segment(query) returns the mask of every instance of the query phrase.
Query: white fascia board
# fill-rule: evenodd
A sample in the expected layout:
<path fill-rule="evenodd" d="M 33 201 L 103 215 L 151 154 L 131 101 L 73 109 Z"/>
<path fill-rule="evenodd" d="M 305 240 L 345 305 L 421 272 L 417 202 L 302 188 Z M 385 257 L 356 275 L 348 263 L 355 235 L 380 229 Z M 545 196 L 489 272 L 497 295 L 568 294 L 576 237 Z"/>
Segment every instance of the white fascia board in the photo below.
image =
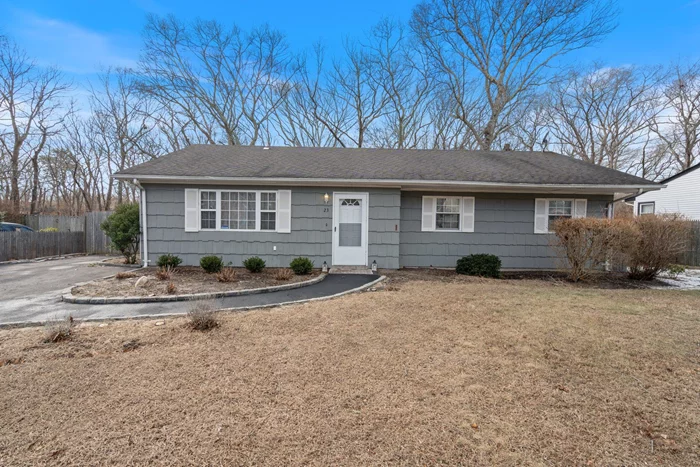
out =
<path fill-rule="evenodd" d="M 316 186 L 340 186 L 397 188 L 407 191 L 443 190 L 485 192 L 560 193 L 600 193 L 604 194 L 617 193 L 627 190 L 637 190 L 648 191 L 661 189 L 665 185 L 608 185 L 556 184 L 538 184 L 460 181 L 428 180 L 365 179 L 272 178 L 189 176 L 131 175 L 121 174 L 112 176 L 118 179 L 137 179 L 140 183 L 185 184 L 195 183 L 208 185 L 225 184 L 255 185 Z"/>

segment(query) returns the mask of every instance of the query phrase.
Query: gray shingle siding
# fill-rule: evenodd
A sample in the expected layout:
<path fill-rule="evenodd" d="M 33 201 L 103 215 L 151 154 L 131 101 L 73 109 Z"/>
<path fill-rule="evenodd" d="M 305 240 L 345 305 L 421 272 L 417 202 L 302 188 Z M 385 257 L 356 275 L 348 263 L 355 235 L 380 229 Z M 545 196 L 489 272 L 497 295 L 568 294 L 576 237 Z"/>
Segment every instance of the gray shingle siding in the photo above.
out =
<path fill-rule="evenodd" d="M 463 193 L 458 195 L 475 197 L 475 229 L 474 233 L 452 232 L 421 232 L 422 195 L 440 195 L 434 192 L 402 192 L 398 189 L 369 188 L 356 190 L 327 187 L 278 187 L 292 190 L 292 232 L 287 234 L 271 232 L 184 231 L 184 189 L 198 186 L 145 185 L 147 197 L 149 260 L 153 265 L 161 254 L 170 253 L 181 257 L 185 265 L 198 265 L 201 257 L 210 254 L 222 256 L 224 261 L 239 267 L 244 259 L 251 256 L 261 256 L 270 267 L 286 267 L 294 257 L 307 256 L 319 267 L 324 261 L 332 265 L 332 203 L 323 203 L 323 193 L 344 192 L 369 192 L 369 262 L 376 260 L 380 268 L 417 267 L 453 267 L 459 257 L 474 253 L 493 253 L 502 258 L 504 268 L 553 268 L 558 266 L 556 255 L 549 245 L 550 235 L 534 234 L 534 199 L 549 195 L 521 194 Z M 602 217 L 611 196 L 588 196 L 588 216 Z M 258 187 L 207 186 L 213 189 L 262 189 Z M 582 195 L 551 195 L 562 198 L 582 198 Z"/>
<path fill-rule="evenodd" d="M 475 221 L 473 233 L 457 232 L 421 232 L 422 195 L 438 195 L 442 193 L 403 192 L 401 199 L 401 231 L 399 263 L 401 267 L 454 267 L 458 258 L 471 254 L 490 253 L 500 257 L 504 268 L 541 269 L 555 268 L 559 266 L 556 254 L 549 244 L 551 236 L 544 234 L 534 234 L 534 210 L 535 198 L 588 198 L 588 217 L 603 217 L 606 205 L 613 198 L 608 196 L 511 194 L 465 193 L 459 196 L 475 196 Z M 455 196 L 455 192 L 442 195 Z"/>
<path fill-rule="evenodd" d="M 220 255 L 226 263 L 230 262 L 235 266 L 240 266 L 243 260 L 251 256 L 261 256 L 270 267 L 286 267 L 293 258 L 301 256 L 309 257 L 319 268 L 325 260 L 330 266 L 332 259 L 332 204 L 323 203 L 323 195 L 334 191 L 353 192 L 369 192 L 369 262 L 376 260 L 381 268 L 397 268 L 399 255 L 399 233 L 397 229 L 400 213 L 400 191 L 396 189 L 343 189 L 324 187 L 278 187 L 278 189 L 292 189 L 292 216 L 291 233 L 261 232 L 237 232 L 215 231 L 184 232 L 184 188 L 203 188 L 196 186 L 174 185 L 144 185 L 146 190 L 148 225 L 148 260 L 154 265 L 159 255 L 169 253 L 181 256 L 184 265 L 198 265 L 201 257 L 208 254 Z M 271 189 L 258 187 L 207 186 L 212 189 Z"/>

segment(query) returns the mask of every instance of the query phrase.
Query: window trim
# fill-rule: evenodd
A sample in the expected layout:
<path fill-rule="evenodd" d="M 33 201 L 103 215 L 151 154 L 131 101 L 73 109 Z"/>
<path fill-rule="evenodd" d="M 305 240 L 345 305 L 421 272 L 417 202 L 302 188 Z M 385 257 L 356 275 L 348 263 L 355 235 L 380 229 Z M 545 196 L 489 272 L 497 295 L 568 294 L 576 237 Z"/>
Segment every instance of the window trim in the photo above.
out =
<path fill-rule="evenodd" d="M 275 190 L 230 189 L 198 189 L 198 219 L 199 231 L 210 232 L 266 232 L 273 233 L 277 232 L 279 213 L 279 191 Z M 255 229 L 227 229 L 221 228 L 221 192 L 234 193 L 256 193 L 255 222 Z M 202 229 L 201 224 L 201 193 L 203 192 L 215 192 L 217 197 L 216 200 L 216 229 Z M 261 198 L 260 193 L 274 193 L 276 198 L 276 207 L 275 211 L 264 211 L 267 212 L 276 212 L 275 223 L 275 230 L 264 230 L 260 229 L 261 223 Z M 213 211 L 211 210 L 203 210 L 206 211 Z"/>
<path fill-rule="evenodd" d="M 199 231 L 217 231 L 220 224 L 220 193 L 216 190 L 212 190 L 202 189 L 198 191 L 198 219 Z M 202 209 L 202 192 L 211 193 L 215 193 L 216 198 L 215 203 L 215 209 Z M 202 218 L 201 216 L 202 212 L 215 212 L 215 228 L 202 228 Z"/>
<path fill-rule="evenodd" d="M 462 232 L 463 211 L 463 201 L 462 197 L 458 196 L 435 196 L 434 209 L 434 216 L 435 214 L 434 224 L 433 228 L 435 232 Z M 458 214 L 458 228 L 437 228 L 437 214 Z M 437 212 L 438 200 L 441 199 L 446 199 L 444 200 L 454 199 L 458 200 L 458 211 L 455 213 L 450 212 L 448 213 L 443 212 L 441 213 Z"/>
<path fill-rule="evenodd" d="M 459 233 L 475 233 L 476 199 L 474 196 L 459 196 L 452 194 L 446 195 L 440 194 L 438 195 L 422 195 L 421 200 L 420 209 L 421 213 L 420 222 L 420 232 L 426 232 Z M 459 227 L 456 229 L 437 229 L 437 201 L 439 198 L 448 199 L 459 199 L 459 209 L 457 213 L 452 214 L 459 214 Z M 428 221 L 429 218 L 431 222 L 429 226 Z"/>
<path fill-rule="evenodd" d="M 638 202 L 637 210 L 637 214 L 638 216 L 647 215 L 655 215 L 655 201 L 650 201 L 652 202 Z M 642 206 L 648 206 L 646 205 L 651 205 L 653 209 L 651 213 L 642 213 Z"/>

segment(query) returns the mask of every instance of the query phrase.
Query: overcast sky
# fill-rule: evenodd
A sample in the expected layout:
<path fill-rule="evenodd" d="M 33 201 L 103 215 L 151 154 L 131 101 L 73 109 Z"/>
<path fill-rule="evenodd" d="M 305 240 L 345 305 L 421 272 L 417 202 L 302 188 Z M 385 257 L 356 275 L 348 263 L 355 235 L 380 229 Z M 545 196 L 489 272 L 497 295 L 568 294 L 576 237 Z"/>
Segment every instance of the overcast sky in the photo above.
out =
<path fill-rule="evenodd" d="M 395 0 L 353 0 L 351 7 L 343 6 L 346 2 L 322 0 L 192 1 L 138 0 L 108 1 L 44 1 L 8 2 L 0 0 L 0 33 L 12 37 L 43 64 L 57 65 L 78 81 L 88 78 L 100 67 L 134 65 L 138 59 L 141 32 L 147 13 L 173 14 L 182 19 L 216 19 L 225 24 L 235 23 L 245 29 L 266 22 L 286 34 L 294 50 L 302 51 L 321 38 L 326 45 L 329 55 L 339 54 L 343 36 L 360 36 L 384 15 L 407 21 L 416 2 Z M 579 52 L 566 59 L 579 64 L 596 60 L 611 66 L 633 64 L 642 65 L 668 63 L 674 60 L 696 60 L 700 58 L 700 0 L 619 0 L 621 14 L 617 30 L 596 47 Z"/>

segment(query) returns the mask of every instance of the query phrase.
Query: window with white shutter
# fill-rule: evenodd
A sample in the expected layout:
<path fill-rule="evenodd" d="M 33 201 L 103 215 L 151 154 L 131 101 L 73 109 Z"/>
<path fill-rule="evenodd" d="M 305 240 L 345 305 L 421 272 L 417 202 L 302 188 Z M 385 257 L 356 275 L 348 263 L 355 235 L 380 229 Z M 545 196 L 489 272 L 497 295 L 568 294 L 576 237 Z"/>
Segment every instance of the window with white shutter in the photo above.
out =
<path fill-rule="evenodd" d="M 586 217 L 587 213 L 587 199 L 535 199 L 534 233 L 551 233 L 553 223 L 560 219 Z"/>

